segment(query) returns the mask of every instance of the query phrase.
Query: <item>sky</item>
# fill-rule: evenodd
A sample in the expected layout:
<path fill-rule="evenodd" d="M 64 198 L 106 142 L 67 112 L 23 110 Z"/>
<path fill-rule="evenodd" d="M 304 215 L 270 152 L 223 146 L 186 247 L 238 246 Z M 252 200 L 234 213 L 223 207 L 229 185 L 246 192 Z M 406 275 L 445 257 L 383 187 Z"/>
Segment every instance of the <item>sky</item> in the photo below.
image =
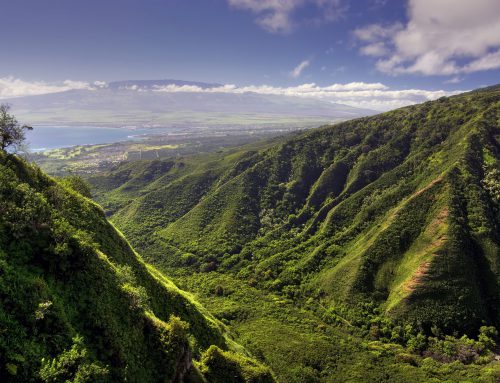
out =
<path fill-rule="evenodd" d="M 152 79 L 177 79 L 226 84 L 227 92 L 251 91 L 325 98 L 357 105 L 386 109 L 422 99 L 432 99 L 457 92 L 500 83 L 500 0 L 179 0 L 0 0 L 2 17 L 0 33 L 3 37 L 0 58 L 0 99 L 77 88 L 95 88 L 115 80 Z M 344 92 L 341 98 L 336 92 Z"/>

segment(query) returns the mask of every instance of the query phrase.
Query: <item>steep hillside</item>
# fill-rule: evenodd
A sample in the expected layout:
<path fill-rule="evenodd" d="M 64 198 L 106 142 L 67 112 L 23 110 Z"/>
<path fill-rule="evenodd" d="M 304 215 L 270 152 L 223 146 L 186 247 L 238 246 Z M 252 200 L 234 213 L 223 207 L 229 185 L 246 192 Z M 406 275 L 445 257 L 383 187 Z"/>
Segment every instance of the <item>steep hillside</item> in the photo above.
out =
<path fill-rule="evenodd" d="M 424 338 L 441 339 L 447 334 L 476 336 L 481 325 L 500 326 L 500 232 L 499 228 L 500 90 L 498 86 L 318 129 L 262 150 L 240 151 L 208 162 L 199 157 L 197 167 L 185 166 L 185 160 L 174 160 L 169 168 L 144 183 L 138 175 L 159 163 L 123 164 L 114 171 L 90 180 L 97 187 L 98 199 L 106 204 L 115 203 L 111 218 L 152 263 L 176 274 L 178 280 L 209 300 L 210 294 L 203 285 L 210 281 L 231 288 L 224 276 L 229 275 L 256 289 L 287 300 L 330 323 L 359 328 L 374 339 L 391 340 L 424 353 L 425 345 L 415 349 L 413 341 L 401 332 L 402 326 L 410 326 Z M 214 304 L 209 307 L 233 325 L 241 318 L 241 312 L 231 314 Z M 102 182 L 113 178 L 133 165 L 137 175 L 111 185 Z M 241 309 L 246 298 L 238 297 L 231 301 Z M 325 367 L 316 367 L 313 375 L 319 379 Z M 271 357 L 261 348 L 267 361 Z"/>
<path fill-rule="evenodd" d="M 495 88 L 398 110 L 374 117 L 351 121 L 311 132 L 265 151 L 233 155 L 234 166 L 224 168 L 216 163 L 202 172 L 193 172 L 161 184 L 162 200 L 155 199 L 158 189 L 147 181 L 141 183 L 144 195 L 116 213 L 113 220 L 123 228 L 135 222 L 144 231 L 143 220 L 133 216 L 149 210 L 162 218 L 152 219 L 153 233 L 167 243 L 195 255 L 197 265 L 202 269 L 208 262 L 215 268 L 241 270 L 267 287 L 275 289 L 321 289 L 326 296 L 336 300 L 374 299 L 390 314 L 444 327 L 473 329 L 483 321 L 499 323 L 498 303 L 499 253 L 498 206 L 499 111 L 500 91 Z M 119 186 L 123 192 L 132 188 L 129 181 Z M 162 177 L 173 172 L 166 168 Z"/>
<path fill-rule="evenodd" d="M 0 381 L 5 382 L 119 382 L 171 382 L 190 381 L 227 382 L 227 374 L 238 381 L 271 382 L 273 378 L 268 369 L 249 358 L 244 349 L 233 341 L 226 328 L 188 294 L 180 290 L 156 269 L 145 263 L 106 219 L 103 210 L 88 198 L 88 191 L 83 183 L 74 177 L 56 181 L 17 157 L 0 152 Z"/>

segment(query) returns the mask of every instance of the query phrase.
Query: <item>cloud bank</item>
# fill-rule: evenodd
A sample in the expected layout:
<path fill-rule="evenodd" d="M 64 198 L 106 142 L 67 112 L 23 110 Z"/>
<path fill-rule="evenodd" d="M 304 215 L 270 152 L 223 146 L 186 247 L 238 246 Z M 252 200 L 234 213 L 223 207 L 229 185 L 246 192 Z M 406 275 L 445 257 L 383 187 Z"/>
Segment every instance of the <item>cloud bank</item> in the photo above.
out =
<path fill-rule="evenodd" d="M 67 80 L 57 83 L 49 83 L 41 81 L 36 81 L 32 82 L 26 81 L 12 77 L 0 78 L 0 99 L 12 98 L 24 96 L 28 96 L 45 94 L 62 92 L 64 91 L 78 89 L 88 89 L 88 90 L 100 88 L 106 86 L 106 83 L 97 80 L 93 85 L 87 82 L 79 81 Z"/>
<path fill-rule="evenodd" d="M 408 21 L 405 25 L 398 23 L 388 25 L 376 24 L 369 25 L 356 29 L 353 33 L 360 45 L 360 54 L 378 58 L 376 66 L 379 71 L 390 74 L 455 75 L 500 68 L 500 0 L 490 0 L 459 1 L 455 0 L 409 0 L 408 11 Z"/>
<path fill-rule="evenodd" d="M 195 85 L 154 85 L 150 87 L 141 87 L 137 85 L 121 88 L 132 92 L 185 93 L 239 94 L 252 93 L 264 95 L 268 95 L 302 97 L 321 100 L 334 103 L 339 103 L 357 107 L 368 108 L 378 110 L 387 110 L 456 94 L 464 91 L 449 91 L 439 90 L 435 91 L 416 89 L 395 90 L 381 83 L 350 82 L 344 84 L 338 83 L 325 86 L 320 86 L 314 83 L 306 83 L 301 85 L 289 87 L 279 87 L 267 85 L 260 85 L 238 86 L 230 84 L 216 87 L 203 88 Z M 30 82 L 8 77 L 0 79 L 0 99 L 55 93 L 75 89 L 95 91 L 109 87 L 107 83 L 100 81 L 92 83 L 77 81 L 67 80 L 58 84 L 52 84 L 44 82 Z"/>
<path fill-rule="evenodd" d="M 373 109 L 383 111 L 413 104 L 437 99 L 444 96 L 450 96 L 464 91 L 447 91 L 441 90 L 433 91 L 417 89 L 394 90 L 381 83 L 352 82 L 344 84 L 334 84 L 327 86 L 320 86 L 314 83 L 310 83 L 292 87 L 278 87 L 266 85 L 254 85 L 239 87 L 235 85 L 227 85 L 205 89 L 195 86 L 183 86 L 171 85 L 154 87 L 152 91 L 172 93 L 178 92 L 201 93 L 225 93 L 236 94 L 253 93 L 267 95 L 275 95 L 301 97 L 316 99 L 358 107 Z"/>
<path fill-rule="evenodd" d="M 256 15 L 256 20 L 257 24 L 267 31 L 273 33 L 289 33 L 299 25 L 305 23 L 319 24 L 336 20 L 345 12 L 345 7 L 341 0 L 227 0 L 230 6 L 236 8 L 250 11 Z M 314 15 L 307 18 L 301 17 L 300 10 L 307 6 L 314 8 Z"/>

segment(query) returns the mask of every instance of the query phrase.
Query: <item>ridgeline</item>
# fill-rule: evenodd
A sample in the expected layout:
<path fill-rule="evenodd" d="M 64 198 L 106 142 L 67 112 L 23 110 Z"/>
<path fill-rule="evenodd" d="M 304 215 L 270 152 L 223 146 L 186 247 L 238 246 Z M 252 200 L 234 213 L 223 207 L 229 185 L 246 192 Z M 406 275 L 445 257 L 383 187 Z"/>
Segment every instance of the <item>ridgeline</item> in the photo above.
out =
<path fill-rule="evenodd" d="M 475 381 L 494 381 L 500 375 L 492 344 L 484 339 L 494 339 L 500 324 L 500 167 L 500 86 L 496 86 L 317 129 L 299 135 L 214 154 L 166 160 L 128 162 L 90 178 L 97 199 L 146 260 L 171 276 L 184 288 L 194 291 L 214 315 L 237 330 L 240 341 L 274 369 L 280 381 L 407 381 L 428 381 L 432 376 L 438 379 L 459 379 L 460 374 Z M 456 360 L 460 363 L 446 371 L 443 366 Z M 297 340 L 292 344 L 283 341 L 283 336 Z M 363 369 L 363 378 L 352 378 Z M 292 360 L 286 358 L 296 352 L 299 356 Z"/>

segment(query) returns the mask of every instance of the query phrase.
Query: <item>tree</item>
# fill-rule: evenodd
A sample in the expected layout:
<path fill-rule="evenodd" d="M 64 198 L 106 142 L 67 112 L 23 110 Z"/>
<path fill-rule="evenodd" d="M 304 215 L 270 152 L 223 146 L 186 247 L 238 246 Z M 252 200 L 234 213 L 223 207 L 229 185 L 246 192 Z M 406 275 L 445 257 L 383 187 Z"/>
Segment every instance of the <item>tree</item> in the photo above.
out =
<path fill-rule="evenodd" d="M 24 142 L 25 138 L 25 132 L 34 129 L 30 126 L 26 125 L 21 125 L 13 115 L 9 114 L 10 106 L 6 104 L 0 104 L 0 149 L 5 151 L 9 147 L 17 148 Z"/>
<path fill-rule="evenodd" d="M 92 198 L 91 187 L 89 183 L 78 175 L 71 175 L 66 177 L 58 180 L 63 184 L 67 186 L 73 190 L 88 198 Z"/>

